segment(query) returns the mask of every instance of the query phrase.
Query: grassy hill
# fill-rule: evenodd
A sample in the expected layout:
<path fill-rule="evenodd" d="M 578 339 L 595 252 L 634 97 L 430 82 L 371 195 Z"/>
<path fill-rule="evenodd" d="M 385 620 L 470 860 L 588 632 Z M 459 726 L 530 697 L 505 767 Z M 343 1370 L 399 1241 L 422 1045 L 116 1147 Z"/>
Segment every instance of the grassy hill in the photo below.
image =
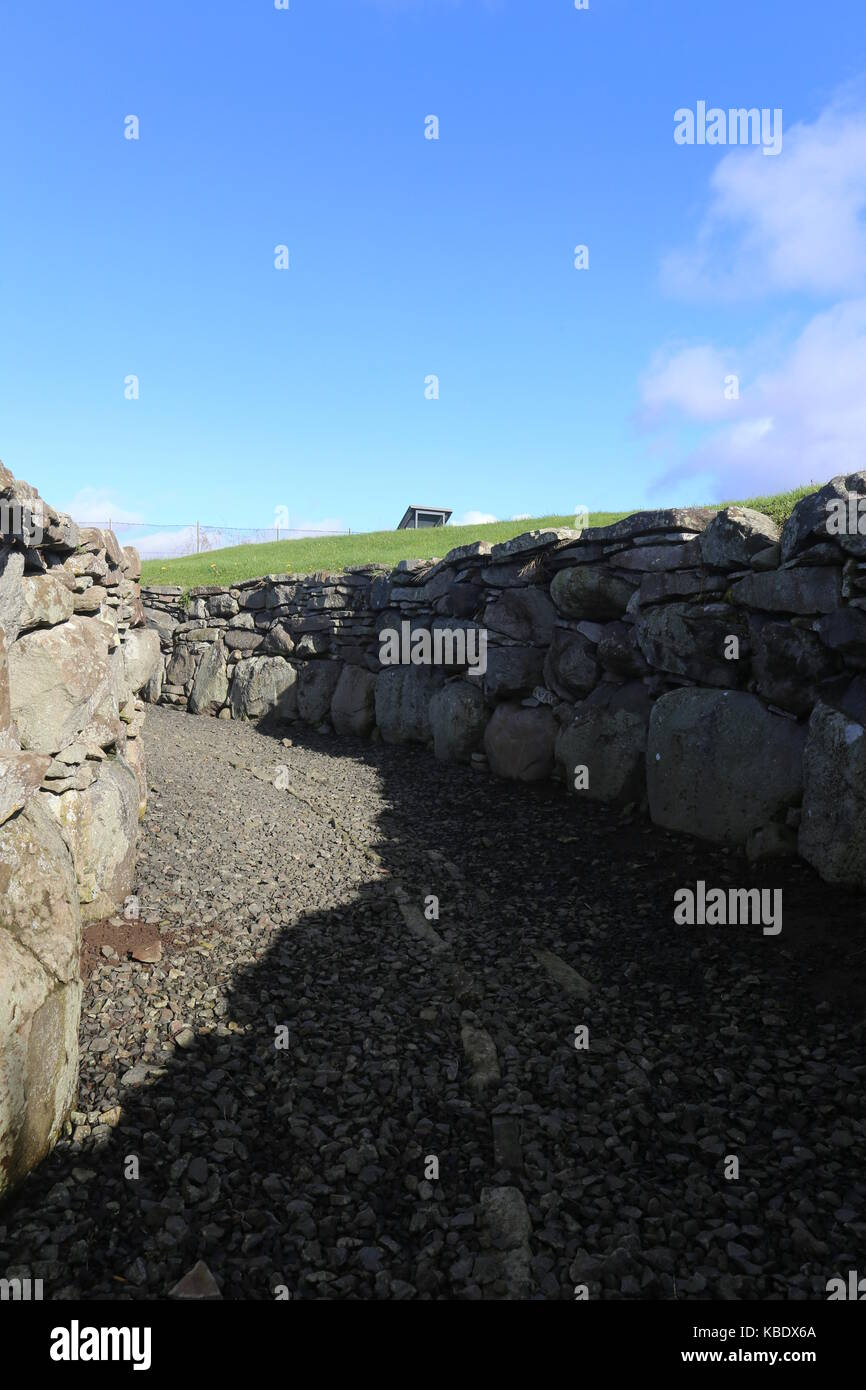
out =
<path fill-rule="evenodd" d="M 213 583 L 224 586 L 270 573 L 304 574 L 319 571 L 337 571 L 353 566 L 377 563 L 392 566 L 402 559 L 440 557 L 455 547 L 480 539 L 495 544 L 531 530 L 574 525 L 574 513 L 476 525 L 401 531 L 394 530 L 337 536 L 314 537 L 227 548 L 173 559 L 145 561 L 142 566 L 142 583 L 177 585 L 184 589 Z M 769 514 L 781 525 L 798 499 L 814 490 L 814 484 L 781 494 L 749 499 L 741 504 Z M 622 511 L 591 513 L 590 526 L 606 525 L 630 513 Z"/>

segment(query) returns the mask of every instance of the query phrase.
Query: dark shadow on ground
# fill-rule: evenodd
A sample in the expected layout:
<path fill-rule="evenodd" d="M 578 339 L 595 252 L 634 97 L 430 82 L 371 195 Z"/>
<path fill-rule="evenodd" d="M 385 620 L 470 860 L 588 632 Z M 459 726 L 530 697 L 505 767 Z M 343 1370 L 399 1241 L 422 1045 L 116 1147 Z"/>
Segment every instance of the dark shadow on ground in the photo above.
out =
<path fill-rule="evenodd" d="M 160 1299 L 201 1258 L 228 1299 L 272 1299 L 281 1284 L 296 1298 L 494 1298 L 507 1296 L 481 1217 L 480 1193 L 490 1183 L 520 1187 L 532 1218 L 532 1297 L 571 1299 L 579 1279 L 602 1297 L 811 1298 L 862 1244 L 865 1209 L 861 1036 L 866 961 L 863 898 L 828 888 L 800 862 L 762 866 L 577 803 L 555 785 L 515 786 L 463 768 L 441 767 L 425 749 L 328 740 L 294 726 L 293 742 L 375 765 L 389 802 L 375 847 L 383 864 L 344 909 L 303 915 L 231 982 L 223 1028 L 174 1051 L 161 1076 L 119 1092 L 123 1118 L 102 1144 L 62 1145 L 0 1212 L 0 1270 L 23 1266 L 46 1279 L 46 1297 Z M 763 938 L 759 928 L 685 928 L 673 924 L 673 891 L 699 878 L 714 886 L 783 887 L 785 912 L 782 936 Z M 498 1046 L 500 1088 L 475 1094 L 460 1039 L 467 1020 L 487 1030 Z M 412 938 L 394 898 L 396 880 L 420 909 L 429 893 L 440 898 L 441 955 Z M 563 993 L 534 957 L 536 947 L 553 951 L 591 982 L 587 1003 Z M 523 1150 L 509 1165 L 492 1143 L 496 1108 L 514 1119 Z M 723 1180 L 723 1157 L 740 1157 L 740 1181 Z M 590 1050 L 574 1050 L 574 1028 L 590 1027 Z M 423 1185 L 428 1155 L 439 1158 L 439 1180 Z M 275 1026 L 288 1025 L 289 1049 L 274 1048 Z M 140 1160 L 137 1181 L 123 1176 L 129 1154 Z"/>

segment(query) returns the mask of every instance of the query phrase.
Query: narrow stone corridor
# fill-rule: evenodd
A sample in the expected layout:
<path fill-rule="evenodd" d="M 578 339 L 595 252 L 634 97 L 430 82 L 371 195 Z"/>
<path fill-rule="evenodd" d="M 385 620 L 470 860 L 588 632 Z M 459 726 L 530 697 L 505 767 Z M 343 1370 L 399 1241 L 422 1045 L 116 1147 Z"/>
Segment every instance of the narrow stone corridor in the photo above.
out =
<path fill-rule="evenodd" d="M 91 943 L 81 1034 L 81 1092 L 70 1132 L 0 1214 L 0 1267 L 45 1279 L 45 1298 L 164 1298 L 201 1260 L 200 1287 L 228 1299 L 611 1299 L 823 1299 L 827 1279 L 857 1265 L 866 1232 L 862 1029 L 850 967 L 862 930 L 862 904 L 840 892 L 828 924 L 825 886 L 800 862 L 767 872 L 725 853 L 565 800 L 560 787 L 504 784 L 470 768 L 438 765 L 426 750 L 279 731 L 150 708 L 145 729 L 151 798 L 142 831 L 137 883 L 142 939 L 158 944 L 138 961 Z M 714 884 L 784 884 L 784 931 L 770 939 L 756 929 L 676 926 L 672 895 L 698 877 Z"/>

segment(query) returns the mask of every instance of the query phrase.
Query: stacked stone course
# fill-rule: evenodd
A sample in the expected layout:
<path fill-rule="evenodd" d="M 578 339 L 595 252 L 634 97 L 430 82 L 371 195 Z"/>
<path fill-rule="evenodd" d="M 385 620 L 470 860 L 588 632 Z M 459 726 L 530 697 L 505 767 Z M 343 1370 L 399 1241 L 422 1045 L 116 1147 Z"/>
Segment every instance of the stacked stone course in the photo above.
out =
<path fill-rule="evenodd" d="M 115 912 L 132 891 L 138 826 L 146 803 L 146 773 L 140 733 L 146 710 L 139 693 L 158 663 L 160 644 L 145 622 L 139 591 L 140 563 L 133 548 L 121 549 L 113 532 L 79 527 L 41 501 L 35 488 L 15 479 L 0 463 L 0 507 L 4 520 L 0 538 L 0 1197 L 53 1147 L 72 1105 L 78 1076 L 78 1028 L 81 994 L 79 959 L 82 923 Z"/>
<path fill-rule="evenodd" d="M 495 546 L 479 542 L 452 550 L 443 559 L 304 576 L 272 575 L 226 588 L 144 590 L 147 621 L 159 634 L 162 658 L 143 698 L 225 718 L 277 717 L 347 734 L 427 744 L 442 761 L 463 761 L 521 781 L 558 777 L 573 791 L 580 766 L 589 776 L 574 794 L 626 809 L 644 804 L 655 822 L 723 844 L 744 845 L 753 857 L 799 852 L 830 882 L 866 883 L 866 779 L 859 775 L 866 702 L 866 536 L 830 534 L 828 503 L 866 494 L 866 472 L 839 477 L 800 501 L 781 531 L 766 516 L 749 509 L 669 509 L 636 513 L 604 528 L 532 532 Z M 489 635 L 484 677 L 460 667 L 381 666 L 379 634 L 406 622 L 414 629 L 477 629 Z"/>

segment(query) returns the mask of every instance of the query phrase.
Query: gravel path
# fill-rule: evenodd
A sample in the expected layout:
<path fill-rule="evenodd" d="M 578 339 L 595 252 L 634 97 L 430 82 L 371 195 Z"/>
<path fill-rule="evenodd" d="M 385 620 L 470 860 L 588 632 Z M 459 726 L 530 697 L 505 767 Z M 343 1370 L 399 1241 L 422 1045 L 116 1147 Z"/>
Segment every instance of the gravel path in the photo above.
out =
<path fill-rule="evenodd" d="M 803 864 L 766 868 L 567 801 L 560 788 L 494 783 L 484 771 L 439 766 L 428 752 L 229 723 L 151 707 L 146 730 L 151 798 L 142 836 L 137 890 L 155 963 L 96 954 L 83 1002 L 81 1092 L 74 1130 L 0 1215 L 0 1270 L 44 1278 L 46 1297 L 161 1298 L 201 1259 L 226 1298 L 574 1298 L 579 1285 L 593 1298 L 824 1299 L 827 1279 L 861 1265 L 866 1225 L 862 1009 L 864 901 L 829 890 Z M 759 928 L 675 926 L 672 893 L 699 878 L 714 886 L 784 886 L 784 931 L 765 938 Z M 727 1155 L 739 1159 L 738 1178 L 725 1178 Z"/>

